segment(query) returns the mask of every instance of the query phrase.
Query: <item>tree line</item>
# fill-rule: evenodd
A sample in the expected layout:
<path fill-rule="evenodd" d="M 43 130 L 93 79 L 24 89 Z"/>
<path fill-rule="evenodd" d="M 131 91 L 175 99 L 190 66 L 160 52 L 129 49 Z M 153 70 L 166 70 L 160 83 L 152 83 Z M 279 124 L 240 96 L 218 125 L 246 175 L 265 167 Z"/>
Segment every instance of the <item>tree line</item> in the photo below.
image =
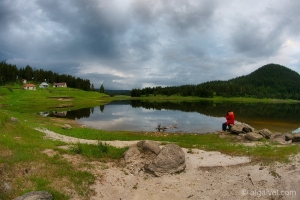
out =
<path fill-rule="evenodd" d="M 42 69 L 35 69 L 28 65 L 27 66 L 23 68 L 19 68 L 19 69 L 14 65 L 6 63 L 6 61 L 1 61 L 0 64 L 0 83 L 2 86 L 8 84 L 17 83 L 21 83 L 22 79 L 26 79 L 28 83 L 29 82 L 36 83 L 46 82 L 51 83 L 55 83 L 66 82 L 68 86 L 68 87 L 80 89 L 87 91 L 94 90 L 94 86 L 89 82 L 91 81 L 87 79 L 83 79 L 69 75 L 65 74 L 59 74 L 51 71 L 47 71 Z"/>
<path fill-rule="evenodd" d="M 205 87 L 204 88 L 201 84 L 199 85 L 186 85 L 178 86 L 160 87 L 162 86 L 154 87 L 148 87 L 141 89 L 132 89 L 131 94 L 132 97 L 137 97 L 153 95 L 155 96 L 159 94 L 161 95 L 165 95 L 169 96 L 173 95 L 188 96 L 197 96 L 210 98 L 214 96 L 214 92 L 211 88 Z"/>
<path fill-rule="evenodd" d="M 217 80 L 203 83 L 196 85 L 188 85 L 168 87 L 155 87 L 151 88 L 149 87 L 141 89 L 134 89 L 130 92 L 132 97 L 137 97 L 151 95 L 157 95 L 157 94 L 170 96 L 171 95 L 189 96 L 210 97 L 216 96 L 231 97 L 242 97 L 265 98 L 288 99 L 293 99 L 300 100 L 300 75 L 296 72 L 283 66 L 276 64 L 268 64 L 256 70 L 250 74 L 225 81 Z"/>

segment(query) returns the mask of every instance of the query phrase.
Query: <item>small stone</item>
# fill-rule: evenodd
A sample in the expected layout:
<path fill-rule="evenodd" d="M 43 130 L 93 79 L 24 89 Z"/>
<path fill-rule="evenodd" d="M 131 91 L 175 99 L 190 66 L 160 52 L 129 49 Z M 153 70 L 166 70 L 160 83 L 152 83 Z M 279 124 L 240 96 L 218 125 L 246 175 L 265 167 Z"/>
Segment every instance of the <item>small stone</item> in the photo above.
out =
<path fill-rule="evenodd" d="M 73 128 L 69 125 L 67 124 L 65 124 L 61 127 L 64 129 L 68 129 L 68 130 Z"/>
<path fill-rule="evenodd" d="M 11 121 L 14 122 L 18 122 L 18 119 L 14 117 L 11 117 Z"/>
<path fill-rule="evenodd" d="M 27 193 L 14 199 L 15 200 L 52 200 L 54 199 L 52 195 L 49 192 L 45 191 L 33 191 L 28 193 Z"/>

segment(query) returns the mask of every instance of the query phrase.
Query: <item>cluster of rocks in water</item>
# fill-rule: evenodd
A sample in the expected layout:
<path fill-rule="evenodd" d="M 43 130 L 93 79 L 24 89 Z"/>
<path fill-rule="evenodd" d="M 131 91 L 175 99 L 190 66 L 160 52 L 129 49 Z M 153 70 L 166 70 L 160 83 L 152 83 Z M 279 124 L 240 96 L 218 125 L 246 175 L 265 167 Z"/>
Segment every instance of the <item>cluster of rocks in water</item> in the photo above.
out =
<path fill-rule="evenodd" d="M 240 136 L 241 137 L 251 141 L 258 141 L 264 138 L 269 140 L 273 142 L 276 142 L 280 144 L 288 144 L 296 142 L 300 142 L 300 133 L 294 133 L 296 134 L 288 133 L 281 133 L 277 132 L 273 133 L 268 130 L 269 129 L 264 129 L 256 131 L 251 127 L 245 124 L 240 124 L 229 125 L 228 131 L 232 134 L 235 134 Z"/>

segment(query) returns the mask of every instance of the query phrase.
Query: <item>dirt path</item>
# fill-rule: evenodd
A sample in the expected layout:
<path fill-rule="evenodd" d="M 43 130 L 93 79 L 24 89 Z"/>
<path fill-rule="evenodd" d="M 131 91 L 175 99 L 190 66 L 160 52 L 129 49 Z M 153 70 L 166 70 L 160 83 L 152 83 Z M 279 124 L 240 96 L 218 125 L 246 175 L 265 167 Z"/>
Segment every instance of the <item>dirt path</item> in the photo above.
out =
<path fill-rule="evenodd" d="M 293 162 L 288 164 L 275 164 L 268 166 L 262 166 L 258 164 L 253 164 L 248 157 L 236 157 L 225 155 L 215 151 L 211 152 L 195 149 L 192 150 L 193 153 L 188 153 L 188 149 L 183 149 L 186 157 L 186 169 L 183 173 L 172 175 L 167 175 L 160 177 L 154 177 L 142 172 L 134 175 L 125 167 L 121 168 L 116 166 L 112 163 L 108 163 L 106 169 L 95 169 L 102 172 L 103 176 L 97 180 L 94 186 L 95 194 L 91 199 L 96 200 L 100 199 L 137 200 L 143 199 L 152 200 L 169 199 L 176 200 L 189 199 L 194 200 L 205 199 L 223 199 L 221 200 L 241 199 L 300 199 L 300 167 L 299 165 L 300 155 L 295 156 Z M 84 143 L 97 143 L 97 141 L 79 139 L 61 135 L 45 129 L 36 129 L 46 134 L 45 137 L 66 142 L 73 143 L 81 142 Z M 105 141 L 109 144 L 118 147 L 122 147 L 137 143 L 137 141 Z"/>

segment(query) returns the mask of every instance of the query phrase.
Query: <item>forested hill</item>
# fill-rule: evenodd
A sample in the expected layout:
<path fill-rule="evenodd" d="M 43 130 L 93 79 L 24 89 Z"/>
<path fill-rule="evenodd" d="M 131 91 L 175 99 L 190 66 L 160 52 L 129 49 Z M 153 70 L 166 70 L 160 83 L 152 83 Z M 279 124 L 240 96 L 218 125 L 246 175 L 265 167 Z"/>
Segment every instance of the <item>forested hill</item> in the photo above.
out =
<path fill-rule="evenodd" d="M 276 64 L 268 64 L 247 75 L 228 80 L 229 81 L 212 81 L 203 83 L 196 85 L 187 85 L 175 87 L 169 87 L 163 88 L 159 87 L 153 88 L 146 88 L 139 91 L 135 89 L 131 91 L 133 96 L 138 92 L 140 92 L 140 95 L 157 94 L 164 94 L 166 95 L 179 94 L 183 96 L 190 96 L 213 97 L 214 95 L 228 97 L 243 97 L 266 98 L 289 99 L 295 99 L 300 100 L 300 75 L 296 72 L 286 67 Z"/>
<path fill-rule="evenodd" d="M 279 91 L 281 87 L 286 88 L 288 88 L 299 87 L 300 83 L 300 75 L 296 72 L 290 69 L 280 65 L 272 64 L 268 64 L 258 69 L 250 74 L 246 76 L 239 77 L 231 80 L 232 81 L 237 84 L 241 83 L 246 84 L 250 84 L 257 87 L 266 86 L 275 87 L 279 89 Z"/>
<path fill-rule="evenodd" d="M 274 64 L 268 64 L 245 76 L 238 77 L 227 81 L 214 81 L 201 84 L 206 88 L 209 88 L 214 91 L 216 95 L 223 96 L 235 96 L 250 97 L 261 98 L 296 99 L 300 99 L 300 75 L 296 72 L 286 67 L 280 65 Z"/>

